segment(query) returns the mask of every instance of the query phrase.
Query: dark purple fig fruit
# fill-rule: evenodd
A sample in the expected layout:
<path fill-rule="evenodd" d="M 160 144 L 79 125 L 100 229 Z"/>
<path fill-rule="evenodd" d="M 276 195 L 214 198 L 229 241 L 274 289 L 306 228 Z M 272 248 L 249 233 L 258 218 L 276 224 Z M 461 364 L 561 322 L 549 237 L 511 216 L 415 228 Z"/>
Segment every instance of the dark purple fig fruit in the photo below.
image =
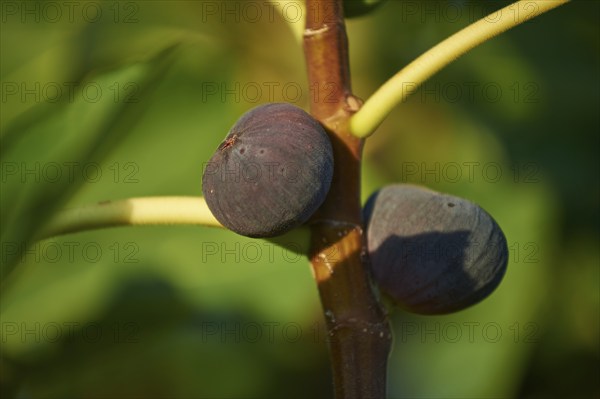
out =
<path fill-rule="evenodd" d="M 280 235 L 306 222 L 323 202 L 329 190 L 333 172 L 333 155 L 330 140 L 319 122 L 300 108 L 286 103 L 272 103 L 259 106 L 245 113 L 235 124 L 205 167 L 203 175 L 203 193 L 209 208 L 219 222 L 236 233 L 250 237 L 272 237 Z"/>
<path fill-rule="evenodd" d="M 443 314 L 458 311 L 477 303 L 490 294 L 499 284 L 505 273 L 508 260 L 508 251 L 505 236 L 493 218 L 479 206 L 467 200 L 410 185 L 393 185 L 384 188 L 372 195 L 365 206 L 363 213 L 367 234 L 367 245 L 375 280 L 380 287 L 398 306 L 415 313 L 424 314 Z"/>

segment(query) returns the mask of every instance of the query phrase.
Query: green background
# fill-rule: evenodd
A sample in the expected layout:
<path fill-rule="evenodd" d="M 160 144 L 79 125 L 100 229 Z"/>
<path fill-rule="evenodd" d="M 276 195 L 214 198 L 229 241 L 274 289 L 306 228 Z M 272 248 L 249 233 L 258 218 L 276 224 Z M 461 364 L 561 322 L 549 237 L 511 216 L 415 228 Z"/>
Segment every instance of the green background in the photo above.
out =
<path fill-rule="evenodd" d="M 144 2 L 72 2 L 24 2 L 2 1 L 1 50 L 1 204 L 2 264 L 0 373 L 3 397 L 147 397 L 298 398 L 331 396 L 331 377 L 318 294 L 306 259 L 267 241 L 247 239 L 221 229 L 179 226 L 119 228 L 81 233 L 32 243 L 35 233 L 58 209 L 110 199 L 159 195 L 201 195 L 202 167 L 240 114 L 260 103 L 286 101 L 307 109 L 310 96 L 326 96 L 327 87 L 308 87 L 302 50 L 281 17 L 263 2 L 148 1 Z M 394 339 L 389 371 L 390 398 L 480 398 L 599 397 L 599 332 L 598 175 L 600 2 L 591 1 L 568 4 L 495 38 L 443 70 L 394 111 L 365 146 L 363 200 L 383 185 L 399 182 L 416 183 L 475 201 L 492 214 L 506 234 L 511 256 L 506 277 L 490 298 L 467 310 L 447 316 L 424 317 L 391 310 Z M 477 18 L 509 3 L 389 1 L 368 16 L 348 21 L 353 91 L 364 100 L 394 73 L 424 51 Z M 290 6 L 287 19 L 294 19 L 297 8 Z"/>

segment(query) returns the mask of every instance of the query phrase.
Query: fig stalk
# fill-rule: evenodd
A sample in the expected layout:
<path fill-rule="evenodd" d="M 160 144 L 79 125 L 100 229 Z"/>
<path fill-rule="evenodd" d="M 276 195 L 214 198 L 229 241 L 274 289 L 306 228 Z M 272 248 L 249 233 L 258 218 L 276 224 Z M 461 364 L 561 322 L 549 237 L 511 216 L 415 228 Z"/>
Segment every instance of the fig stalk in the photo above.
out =
<path fill-rule="evenodd" d="M 348 120 L 360 107 L 361 102 L 351 93 L 348 47 L 341 0 L 308 0 L 304 48 L 310 87 L 327 88 L 334 90 L 326 97 L 311 98 L 311 114 L 324 125 L 331 140 L 335 162 L 332 183 L 324 203 L 311 220 L 311 263 L 318 287 L 328 334 L 328 340 L 332 365 L 335 398 L 385 398 L 386 388 L 387 361 L 391 347 L 391 332 L 385 312 L 375 292 L 370 274 L 364 232 L 361 225 L 360 182 L 360 169 L 363 141 L 350 135 Z"/>

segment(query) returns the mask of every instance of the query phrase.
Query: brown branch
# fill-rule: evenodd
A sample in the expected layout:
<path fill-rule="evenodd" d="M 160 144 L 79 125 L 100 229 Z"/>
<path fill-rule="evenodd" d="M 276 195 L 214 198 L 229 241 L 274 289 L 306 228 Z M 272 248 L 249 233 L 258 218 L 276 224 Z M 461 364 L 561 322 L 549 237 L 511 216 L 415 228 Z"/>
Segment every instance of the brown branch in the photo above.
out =
<path fill-rule="evenodd" d="M 384 310 L 374 291 L 369 270 L 365 239 L 361 224 L 360 183 L 360 166 L 363 141 L 351 135 L 349 131 L 349 118 L 361 107 L 361 101 L 351 94 L 348 47 L 341 0 L 308 0 L 306 28 L 304 35 L 304 48 L 310 87 L 317 92 L 311 101 L 311 112 L 326 128 L 332 141 L 335 163 L 334 175 L 331 188 L 326 201 L 311 221 L 311 262 L 320 295 L 328 333 L 336 398 L 385 398 L 386 384 L 387 360 L 391 345 L 391 333 Z"/>

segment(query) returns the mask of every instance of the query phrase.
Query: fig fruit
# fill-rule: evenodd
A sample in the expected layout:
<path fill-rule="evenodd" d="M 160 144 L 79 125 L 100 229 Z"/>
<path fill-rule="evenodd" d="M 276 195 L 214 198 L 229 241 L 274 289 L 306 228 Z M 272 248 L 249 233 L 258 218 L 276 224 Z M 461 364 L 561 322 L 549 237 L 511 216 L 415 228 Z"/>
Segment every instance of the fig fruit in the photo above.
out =
<path fill-rule="evenodd" d="M 204 168 L 202 188 L 208 207 L 220 223 L 238 234 L 250 237 L 272 237 L 280 235 L 306 222 L 323 202 L 329 190 L 333 173 L 333 153 L 329 137 L 316 119 L 298 107 L 285 103 L 270 103 L 253 108 L 240 117 Z"/>
<path fill-rule="evenodd" d="M 375 281 L 396 305 L 414 313 L 427 314 L 440 314 L 449 313 L 463 309 L 478 302 L 487 296 L 497 287 L 505 273 L 508 260 L 508 250 L 505 236 L 493 218 L 479 206 L 467 200 L 410 185 L 392 185 L 382 189 L 371 196 L 363 210 L 367 236 L 367 245 Z"/>

